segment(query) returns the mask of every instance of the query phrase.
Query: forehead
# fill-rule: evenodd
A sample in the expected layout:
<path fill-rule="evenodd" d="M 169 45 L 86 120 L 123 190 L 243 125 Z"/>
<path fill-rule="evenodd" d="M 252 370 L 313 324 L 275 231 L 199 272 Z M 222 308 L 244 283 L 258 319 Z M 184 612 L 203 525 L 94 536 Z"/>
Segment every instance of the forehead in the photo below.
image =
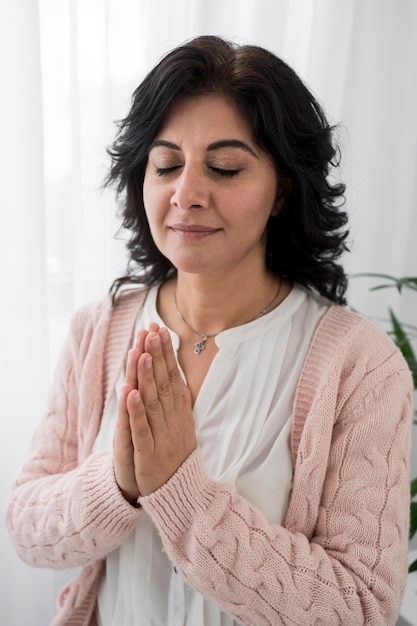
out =
<path fill-rule="evenodd" d="M 252 130 L 248 120 L 240 108 L 224 96 L 220 94 L 203 94 L 190 96 L 181 96 L 168 110 L 164 118 L 155 138 L 160 138 L 167 134 L 185 134 L 197 137 L 201 135 L 211 136 L 217 139 L 234 136 L 238 138 L 243 138 L 248 141 L 252 141 Z"/>

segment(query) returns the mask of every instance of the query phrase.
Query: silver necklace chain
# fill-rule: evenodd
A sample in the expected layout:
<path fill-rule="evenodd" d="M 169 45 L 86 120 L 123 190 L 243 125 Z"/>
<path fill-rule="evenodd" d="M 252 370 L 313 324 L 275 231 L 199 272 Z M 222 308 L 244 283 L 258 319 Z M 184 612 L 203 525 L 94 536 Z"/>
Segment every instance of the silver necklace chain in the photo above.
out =
<path fill-rule="evenodd" d="M 174 291 L 174 301 L 176 309 L 177 314 L 179 318 L 187 327 L 187 328 L 200 337 L 200 341 L 195 343 L 194 354 L 199 355 L 205 348 L 205 344 L 207 339 L 215 337 L 222 331 L 212 334 L 203 333 L 193 328 L 187 321 L 184 317 L 180 310 L 177 302 L 176 293 L 176 288 Z M 271 310 L 275 302 L 278 298 L 281 290 L 282 280 L 280 276 L 278 288 L 273 298 L 265 308 L 261 310 L 262 311 L 245 323 L 249 323 L 263 316 Z"/>

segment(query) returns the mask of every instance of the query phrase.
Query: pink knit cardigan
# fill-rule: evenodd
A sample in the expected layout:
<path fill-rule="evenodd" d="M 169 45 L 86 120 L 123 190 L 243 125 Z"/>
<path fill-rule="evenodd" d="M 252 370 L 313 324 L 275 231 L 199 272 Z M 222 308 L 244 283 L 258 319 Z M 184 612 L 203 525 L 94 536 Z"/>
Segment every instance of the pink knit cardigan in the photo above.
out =
<path fill-rule="evenodd" d="M 95 607 L 105 556 L 122 544 L 146 510 L 158 528 L 166 550 L 177 570 L 194 588 L 215 601 L 242 625 L 394 625 L 396 620 L 407 571 L 409 495 L 409 461 L 412 390 L 410 373 L 403 358 L 388 336 L 364 319 L 335 305 L 324 316 L 312 341 L 300 378 L 294 403 L 292 436 L 293 488 L 284 525 L 271 524 L 229 484 L 212 481 L 204 471 L 197 449 L 162 488 L 141 500 L 142 510 L 132 507 L 124 500 L 115 482 L 111 453 L 91 454 L 101 417 L 122 368 L 144 293 L 134 289 L 119 298 L 117 306 L 112 308 L 109 299 L 82 309 L 74 316 L 71 332 L 61 356 L 46 413 L 34 437 L 30 456 L 14 485 L 7 507 L 7 524 L 19 556 L 31 565 L 58 569 L 81 566 L 80 574 L 60 593 L 54 626 L 90 626 L 96 624 Z"/>

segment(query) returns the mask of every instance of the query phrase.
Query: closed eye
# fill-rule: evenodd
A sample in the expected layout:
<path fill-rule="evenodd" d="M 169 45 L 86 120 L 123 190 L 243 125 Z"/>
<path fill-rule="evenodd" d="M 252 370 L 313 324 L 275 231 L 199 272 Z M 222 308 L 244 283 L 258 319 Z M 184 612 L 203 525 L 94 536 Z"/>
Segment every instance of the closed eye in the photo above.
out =
<path fill-rule="evenodd" d="M 239 174 L 241 170 L 239 169 L 223 169 L 211 166 L 210 169 L 215 173 L 222 177 L 227 178 L 231 178 L 238 175 Z"/>
<path fill-rule="evenodd" d="M 210 166 L 210 170 L 215 174 L 221 177 L 226 178 L 232 178 L 236 176 L 240 173 L 241 169 L 226 169 Z M 168 168 L 155 167 L 155 172 L 157 176 L 164 176 L 169 175 L 173 173 L 182 167 L 180 164 L 175 166 L 167 167 Z"/>
<path fill-rule="evenodd" d="M 168 175 L 171 173 L 172 173 L 181 167 L 180 165 L 176 165 L 178 166 L 174 166 L 166 168 L 155 167 L 155 172 L 157 176 L 161 176 Z"/>

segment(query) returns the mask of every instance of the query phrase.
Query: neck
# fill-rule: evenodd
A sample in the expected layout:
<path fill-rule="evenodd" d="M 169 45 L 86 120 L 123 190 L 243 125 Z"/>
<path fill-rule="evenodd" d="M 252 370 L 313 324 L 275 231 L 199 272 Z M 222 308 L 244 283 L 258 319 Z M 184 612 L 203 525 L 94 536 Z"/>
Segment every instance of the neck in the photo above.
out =
<path fill-rule="evenodd" d="M 176 298 L 179 317 L 184 327 L 190 332 L 194 331 L 204 335 L 215 335 L 228 328 L 234 327 L 252 320 L 262 313 L 266 307 L 274 308 L 282 298 L 284 289 L 280 290 L 280 297 L 275 298 L 281 280 L 266 269 L 262 276 L 246 275 L 238 280 L 219 280 L 211 276 L 198 276 L 179 274 L 176 283 L 171 284 L 172 298 Z"/>

